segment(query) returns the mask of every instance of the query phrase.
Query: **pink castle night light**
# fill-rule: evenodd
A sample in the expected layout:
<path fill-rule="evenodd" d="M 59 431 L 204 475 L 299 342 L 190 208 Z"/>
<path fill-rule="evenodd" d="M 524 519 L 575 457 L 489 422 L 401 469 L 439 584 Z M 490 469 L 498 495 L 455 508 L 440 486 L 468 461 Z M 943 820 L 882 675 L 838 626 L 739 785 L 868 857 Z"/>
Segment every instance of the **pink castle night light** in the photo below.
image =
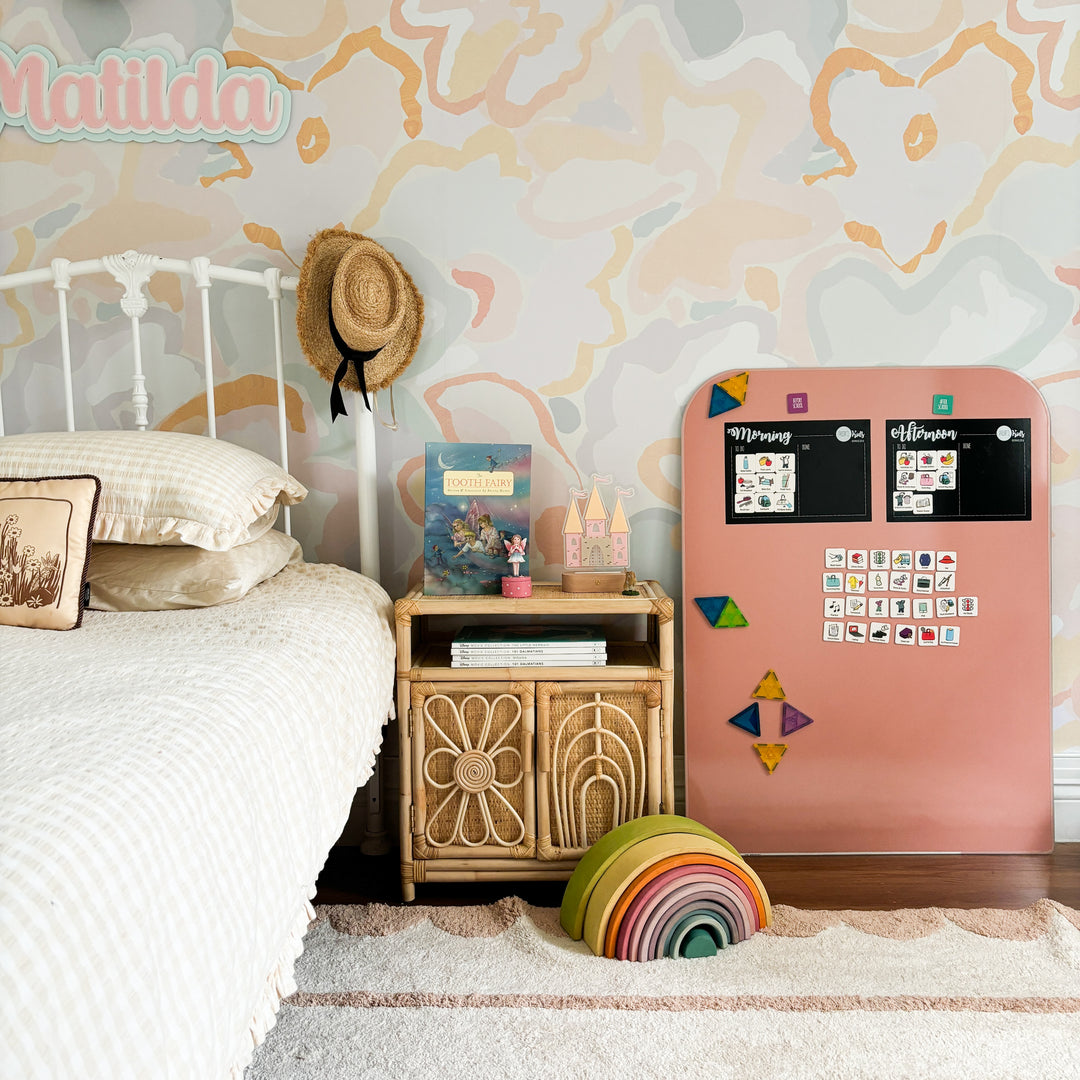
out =
<path fill-rule="evenodd" d="M 597 484 L 612 482 L 607 478 L 594 476 L 591 493 L 570 489 L 571 496 L 562 530 L 564 541 L 564 564 L 567 569 L 596 568 L 608 567 L 617 568 L 629 568 L 628 536 L 631 530 L 622 503 L 622 496 L 633 496 L 633 489 L 615 488 L 616 499 L 610 516 Z M 581 502 L 588 497 L 582 510 Z"/>

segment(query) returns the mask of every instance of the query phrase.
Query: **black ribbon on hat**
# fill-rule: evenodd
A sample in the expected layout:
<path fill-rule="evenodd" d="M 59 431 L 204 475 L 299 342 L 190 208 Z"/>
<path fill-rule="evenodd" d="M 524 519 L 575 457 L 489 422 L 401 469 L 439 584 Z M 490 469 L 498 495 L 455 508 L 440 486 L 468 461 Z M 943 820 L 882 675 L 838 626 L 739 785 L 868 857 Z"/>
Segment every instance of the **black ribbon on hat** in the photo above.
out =
<path fill-rule="evenodd" d="M 332 340 L 343 358 L 335 372 L 330 398 L 331 417 L 333 423 L 339 415 L 348 415 L 341 392 L 340 383 L 346 375 L 350 363 L 352 363 L 364 403 L 368 411 L 372 411 L 368 395 L 364 370 L 365 363 L 376 356 L 382 348 L 369 351 L 357 350 L 348 345 L 337 330 L 334 321 L 331 300 L 328 304 L 328 321 Z"/>

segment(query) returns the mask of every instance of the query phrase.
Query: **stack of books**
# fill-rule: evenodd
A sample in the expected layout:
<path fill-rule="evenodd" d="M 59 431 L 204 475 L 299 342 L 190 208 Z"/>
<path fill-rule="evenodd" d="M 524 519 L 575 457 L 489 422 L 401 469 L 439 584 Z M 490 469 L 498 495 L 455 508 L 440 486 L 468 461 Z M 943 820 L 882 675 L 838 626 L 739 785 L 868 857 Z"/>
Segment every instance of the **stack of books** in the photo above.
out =
<path fill-rule="evenodd" d="M 606 638 L 600 626 L 579 626 L 512 625 L 508 626 L 471 626 L 460 630 L 452 644 L 451 667 L 538 667 L 542 666 L 573 667 L 604 666 L 607 662 Z"/>

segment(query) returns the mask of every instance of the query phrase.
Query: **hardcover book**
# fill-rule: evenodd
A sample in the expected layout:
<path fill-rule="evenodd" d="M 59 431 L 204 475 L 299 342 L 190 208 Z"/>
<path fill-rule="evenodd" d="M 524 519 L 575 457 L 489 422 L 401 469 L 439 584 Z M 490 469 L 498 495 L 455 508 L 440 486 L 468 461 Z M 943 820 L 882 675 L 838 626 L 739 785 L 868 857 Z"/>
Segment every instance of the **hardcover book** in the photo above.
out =
<path fill-rule="evenodd" d="M 553 646 L 563 649 L 574 646 L 606 646 L 606 638 L 603 629 L 596 625 L 569 625 L 516 624 L 504 626 L 476 625 L 462 628 L 455 636 L 453 646 L 470 645 L 490 647 L 505 646 L 513 648 L 528 646 Z"/>
<path fill-rule="evenodd" d="M 597 667 L 606 665 L 606 658 L 602 656 L 565 658 L 544 656 L 512 657 L 468 659 L 451 658 L 451 668 L 496 668 L 519 667 Z"/>
<path fill-rule="evenodd" d="M 427 443 L 425 461 L 424 595 L 499 594 L 501 578 L 512 571 L 507 560 L 508 544 L 515 536 L 526 540 L 525 561 L 519 564 L 521 576 L 529 573 L 529 558 L 531 445 L 524 444 Z"/>
<path fill-rule="evenodd" d="M 603 666 L 607 659 L 605 634 L 599 626 L 551 626 L 532 624 L 519 624 L 508 626 L 471 625 L 458 632 L 452 645 L 452 666 L 480 666 L 497 667 L 522 666 Z"/>
<path fill-rule="evenodd" d="M 490 647 L 465 645 L 452 647 L 452 656 L 464 659 L 507 656 L 521 657 L 530 656 L 547 656 L 588 658 L 606 655 L 606 648 L 603 644 L 594 646 L 558 648 L 552 646 Z"/>

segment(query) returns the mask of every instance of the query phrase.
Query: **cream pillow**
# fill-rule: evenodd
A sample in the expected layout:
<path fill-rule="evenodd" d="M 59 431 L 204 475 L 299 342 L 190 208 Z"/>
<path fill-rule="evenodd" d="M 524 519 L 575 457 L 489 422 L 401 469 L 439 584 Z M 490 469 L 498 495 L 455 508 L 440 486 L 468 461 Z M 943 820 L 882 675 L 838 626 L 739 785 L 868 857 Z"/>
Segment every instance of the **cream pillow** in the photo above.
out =
<path fill-rule="evenodd" d="M 238 600 L 255 586 L 275 575 L 288 564 L 304 561 L 299 541 L 272 529 L 252 542 L 219 552 L 188 546 L 158 546 L 115 544 L 93 544 L 87 578 L 90 585 L 90 608 L 109 611 L 143 611 L 212 606 Z"/>
<path fill-rule="evenodd" d="M 102 488 L 93 535 L 94 541 L 150 545 L 189 545 L 220 551 L 248 542 L 272 527 L 279 504 L 296 504 L 308 494 L 305 488 L 278 465 L 250 450 L 208 437 L 172 432 L 126 430 L 30 434 L 0 437 L 0 476 L 23 477 L 88 473 L 100 477 Z"/>

